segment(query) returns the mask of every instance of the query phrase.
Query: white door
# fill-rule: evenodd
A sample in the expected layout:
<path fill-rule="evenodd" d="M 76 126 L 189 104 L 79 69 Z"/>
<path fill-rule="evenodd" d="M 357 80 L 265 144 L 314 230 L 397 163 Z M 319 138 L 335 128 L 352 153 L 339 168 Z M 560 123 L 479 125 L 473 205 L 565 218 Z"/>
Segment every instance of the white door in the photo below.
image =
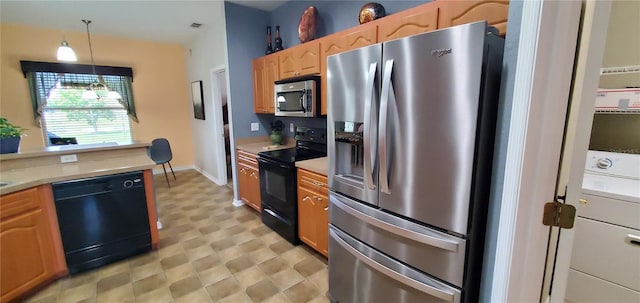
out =
<path fill-rule="evenodd" d="M 543 285 L 544 277 L 551 278 L 553 259 L 545 266 L 547 249 L 556 250 L 549 245 L 550 228 L 541 225 L 544 202 L 552 201 L 567 188 L 567 201 L 575 202 L 580 188 L 590 129 L 598 75 L 603 52 L 610 1 L 524 1 L 523 5 L 512 108 L 510 112 L 504 176 L 499 200 L 500 214 L 497 232 L 489 295 L 485 297 L 491 302 L 534 302 L 547 300 L 549 284 Z M 560 298 L 557 302 L 563 301 L 569 262 L 572 233 L 563 231 L 555 269 L 554 297 Z"/>

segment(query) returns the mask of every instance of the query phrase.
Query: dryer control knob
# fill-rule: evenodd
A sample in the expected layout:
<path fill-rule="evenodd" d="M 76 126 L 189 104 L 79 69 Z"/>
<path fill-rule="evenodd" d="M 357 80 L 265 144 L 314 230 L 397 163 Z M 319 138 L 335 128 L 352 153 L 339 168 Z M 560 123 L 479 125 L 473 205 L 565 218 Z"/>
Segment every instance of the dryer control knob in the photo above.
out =
<path fill-rule="evenodd" d="M 603 169 L 607 169 L 611 167 L 612 167 L 613 164 L 611 160 L 607 158 L 601 158 L 597 160 L 596 164 L 598 168 Z"/>

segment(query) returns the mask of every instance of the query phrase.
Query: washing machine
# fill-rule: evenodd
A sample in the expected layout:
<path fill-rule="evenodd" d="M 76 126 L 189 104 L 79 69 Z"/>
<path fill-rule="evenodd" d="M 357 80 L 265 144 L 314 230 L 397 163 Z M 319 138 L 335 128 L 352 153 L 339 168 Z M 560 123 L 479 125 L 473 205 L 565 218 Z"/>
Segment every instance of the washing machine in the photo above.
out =
<path fill-rule="evenodd" d="M 566 302 L 640 302 L 640 155 L 597 151 L 588 151 L 581 197 L 575 223 L 575 233 L 566 296 Z"/>

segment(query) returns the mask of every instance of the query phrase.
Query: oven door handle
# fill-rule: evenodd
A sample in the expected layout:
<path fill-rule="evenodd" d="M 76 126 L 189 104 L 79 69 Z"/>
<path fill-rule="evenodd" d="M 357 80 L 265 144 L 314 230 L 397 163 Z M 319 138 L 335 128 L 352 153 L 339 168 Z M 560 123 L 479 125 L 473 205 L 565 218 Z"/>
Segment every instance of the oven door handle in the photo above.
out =
<path fill-rule="evenodd" d="M 289 165 L 287 165 L 279 163 L 275 161 L 260 157 L 259 156 L 258 161 L 263 163 L 263 164 L 271 166 L 275 166 L 279 167 L 283 169 L 289 169 L 292 167 Z"/>

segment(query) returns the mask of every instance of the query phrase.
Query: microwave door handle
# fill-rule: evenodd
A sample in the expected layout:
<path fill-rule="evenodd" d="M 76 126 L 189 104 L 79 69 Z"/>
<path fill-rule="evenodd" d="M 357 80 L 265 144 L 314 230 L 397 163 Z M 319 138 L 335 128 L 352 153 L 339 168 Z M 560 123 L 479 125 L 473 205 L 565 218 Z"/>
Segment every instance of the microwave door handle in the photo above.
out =
<path fill-rule="evenodd" d="M 392 60 L 386 60 L 385 65 L 384 72 L 382 81 L 380 115 L 380 127 L 378 132 L 378 136 L 380 167 L 380 179 L 379 183 L 381 188 L 380 191 L 383 193 L 390 194 L 389 187 L 388 169 L 389 169 L 388 157 L 389 153 L 388 149 L 387 138 L 388 110 L 390 98 L 395 98 L 394 91 L 391 79 L 394 61 Z"/>
<path fill-rule="evenodd" d="M 302 112 L 305 113 L 307 112 L 307 108 L 306 110 L 304 103 L 305 97 L 307 93 L 306 90 L 302 90 L 302 94 L 301 94 L 299 102 L 300 102 L 300 108 L 302 108 Z"/>
<path fill-rule="evenodd" d="M 364 142 L 363 141 L 364 153 L 364 177 L 366 185 L 370 190 L 377 190 L 373 180 L 373 169 L 377 151 L 375 151 L 375 145 L 372 151 L 371 137 L 371 120 L 373 97 L 375 90 L 374 86 L 377 67 L 377 62 L 370 63 L 365 90 L 364 119 L 364 132 L 363 136 Z"/>

